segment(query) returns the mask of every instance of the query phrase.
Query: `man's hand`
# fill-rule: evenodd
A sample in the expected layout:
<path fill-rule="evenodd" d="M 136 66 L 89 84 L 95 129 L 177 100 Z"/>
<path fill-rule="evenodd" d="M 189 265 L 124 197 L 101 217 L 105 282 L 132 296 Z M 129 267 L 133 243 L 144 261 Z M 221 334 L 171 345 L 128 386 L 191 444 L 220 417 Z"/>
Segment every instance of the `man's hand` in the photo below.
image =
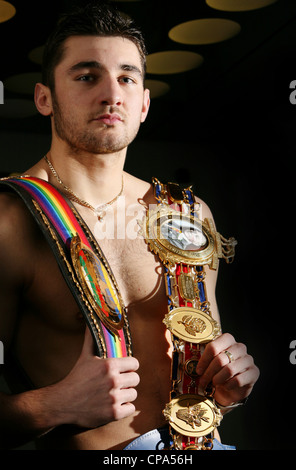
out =
<path fill-rule="evenodd" d="M 247 350 L 245 344 L 237 343 L 231 334 L 226 333 L 207 344 L 199 362 L 197 368 L 197 373 L 201 376 L 199 382 L 199 391 L 202 393 L 211 381 L 214 388 L 215 386 L 215 399 L 221 406 L 228 406 L 244 399 L 250 394 L 253 387 L 259 376 L 259 370 L 255 365 L 252 357 L 247 354 Z M 225 351 L 230 352 L 233 358 L 231 362 Z"/>
<path fill-rule="evenodd" d="M 74 367 L 66 377 L 55 384 L 31 390 L 26 392 L 13 395 L 0 393 L 0 449 L 14 448 L 24 443 L 41 436 L 58 426 L 65 424 L 72 424 L 87 428 L 94 428 L 131 415 L 135 410 L 135 406 L 131 403 L 138 397 L 135 388 L 139 382 L 139 377 L 136 371 L 140 365 L 134 357 L 102 359 L 94 355 L 94 342 L 87 326 L 84 341 L 81 353 Z"/>
<path fill-rule="evenodd" d="M 135 388 L 139 383 L 139 376 L 136 372 L 139 366 L 138 360 L 133 357 L 102 359 L 94 355 L 94 344 L 89 329 L 86 328 L 84 343 L 81 354 L 77 362 L 69 374 L 60 382 L 52 386 L 56 389 L 56 401 L 55 406 L 59 404 L 59 412 L 61 415 L 61 421 L 68 424 L 74 424 L 82 427 L 91 428 L 97 427 L 112 421 L 122 419 L 134 413 L 136 407 L 131 403 L 138 397 Z"/>

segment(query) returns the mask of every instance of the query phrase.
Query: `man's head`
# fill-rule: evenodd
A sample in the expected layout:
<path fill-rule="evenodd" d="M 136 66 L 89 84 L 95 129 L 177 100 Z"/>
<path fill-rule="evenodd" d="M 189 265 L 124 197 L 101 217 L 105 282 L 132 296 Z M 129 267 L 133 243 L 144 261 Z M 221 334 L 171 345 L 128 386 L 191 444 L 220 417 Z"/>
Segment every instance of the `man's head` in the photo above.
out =
<path fill-rule="evenodd" d="M 42 84 L 37 84 L 35 90 L 35 104 L 42 115 L 51 116 L 54 142 L 64 143 L 75 152 L 84 151 L 96 154 L 103 153 L 113 153 L 125 149 L 136 136 L 141 122 L 145 120 L 149 107 L 149 91 L 144 89 L 145 57 L 145 48 L 141 34 L 126 20 L 107 6 L 90 6 L 77 13 L 71 13 L 62 19 L 48 41 L 44 56 L 44 78 Z"/>
<path fill-rule="evenodd" d="M 143 81 L 145 77 L 147 51 L 141 31 L 135 26 L 132 20 L 120 14 L 117 10 L 106 4 L 89 4 L 82 8 L 78 8 L 62 16 L 47 41 L 44 52 L 43 59 L 43 69 L 42 76 L 43 84 L 47 86 L 53 91 L 55 86 L 54 73 L 56 67 L 62 59 L 65 51 L 65 43 L 68 38 L 74 36 L 117 36 L 131 40 L 137 46 L 140 56 L 142 65 Z"/>

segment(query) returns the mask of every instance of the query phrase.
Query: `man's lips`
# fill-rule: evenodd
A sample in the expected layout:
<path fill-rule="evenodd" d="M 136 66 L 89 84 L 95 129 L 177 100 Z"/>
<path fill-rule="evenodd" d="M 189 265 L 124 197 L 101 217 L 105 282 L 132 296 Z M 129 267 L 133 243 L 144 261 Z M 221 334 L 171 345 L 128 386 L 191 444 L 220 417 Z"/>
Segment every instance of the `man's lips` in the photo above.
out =
<path fill-rule="evenodd" d="M 115 113 L 111 113 L 113 114 L 106 114 L 100 115 L 93 120 L 97 121 L 102 122 L 107 125 L 112 125 L 118 122 L 122 121 L 122 120 L 121 116 Z"/>

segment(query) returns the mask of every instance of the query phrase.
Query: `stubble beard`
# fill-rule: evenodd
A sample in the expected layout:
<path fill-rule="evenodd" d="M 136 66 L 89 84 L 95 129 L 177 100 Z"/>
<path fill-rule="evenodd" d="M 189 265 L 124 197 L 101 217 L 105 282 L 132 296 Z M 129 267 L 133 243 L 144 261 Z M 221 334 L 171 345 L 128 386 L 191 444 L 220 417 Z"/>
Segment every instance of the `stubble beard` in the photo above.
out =
<path fill-rule="evenodd" d="M 140 124 L 130 135 L 127 131 L 126 127 L 123 127 L 123 132 L 115 134 L 112 130 L 112 126 L 108 126 L 102 123 L 100 129 L 82 129 L 80 124 L 68 112 L 63 112 L 55 96 L 52 97 L 53 110 L 53 119 L 55 131 L 59 138 L 67 143 L 71 151 L 77 154 L 82 151 L 94 154 L 107 154 L 119 152 L 124 149 L 133 141 L 137 134 Z"/>

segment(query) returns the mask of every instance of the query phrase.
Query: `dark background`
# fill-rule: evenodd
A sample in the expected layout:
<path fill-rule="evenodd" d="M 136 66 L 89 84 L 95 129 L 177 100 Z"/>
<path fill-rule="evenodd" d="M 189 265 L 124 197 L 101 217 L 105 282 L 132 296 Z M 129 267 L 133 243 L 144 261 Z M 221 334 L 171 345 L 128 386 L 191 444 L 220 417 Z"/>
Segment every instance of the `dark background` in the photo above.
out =
<path fill-rule="evenodd" d="M 147 180 L 156 175 L 162 181 L 176 180 L 183 184 L 193 183 L 196 194 L 207 202 L 212 210 L 218 230 L 225 236 L 235 236 L 239 242 L 234 263 L 229 266 L 221 262 L 217 295 L 223 330 L 231 332 L 237 340 L 246 344 L 261 372 L 260 378 L 247 404 L 224 418 L 220 429 L 223 441 L 244 450 L 280 450 L 296 448 L 295 411 L 293 404 L 296 367 L 289 363 L 290 343 L 296 336 L 296 326 L 293 301 L 295 255 L 294 214 L 294 170 L 296 105 L 289 103 L 289 83 L 296 78 L 296 0 L 279 0 L 271 6 L 247 12 L 222 12 L 208 7 L 203 0 L 175 2 L 144 0 L 136 2 L 114 2 L 120 10 L 130 14 L 143 29 L 149 53 L 173 49 L 196 51 L 204 56 L 204 64 L 195 70 L 175 75 L 146 76 L 166 81 L 172 87 L 166 95 L 152 100 L 150 113 L 135 142 L 129 147 L 126 170 Z M 11 0 L 17 10 L 15 17 L 5 23 L 0 23 L 0 80 L 4 81 L 5 103 L 12 98 L 33 99 L 28 95 L 12 92 L 5 88 L 5 80 L 14 74 L 41 70 L 27 58 L 30 50 L 43 44 L 59 12 L 83 2 L 60 1 L 28 2 Z M 0 106 L 0 173 L 5 175 L 11 172 L 22 172 L 46 153 L 50 144 L 49 121 L 39 115 L 20 119 L 3 116 L 5 104 Z M 210 17 L 228 18 L 238 22 L 242 28 L 240 34 L 222 43 L 191 46 L 173 43 L 167 35 L 170 28 L 184 21 Z"/>

